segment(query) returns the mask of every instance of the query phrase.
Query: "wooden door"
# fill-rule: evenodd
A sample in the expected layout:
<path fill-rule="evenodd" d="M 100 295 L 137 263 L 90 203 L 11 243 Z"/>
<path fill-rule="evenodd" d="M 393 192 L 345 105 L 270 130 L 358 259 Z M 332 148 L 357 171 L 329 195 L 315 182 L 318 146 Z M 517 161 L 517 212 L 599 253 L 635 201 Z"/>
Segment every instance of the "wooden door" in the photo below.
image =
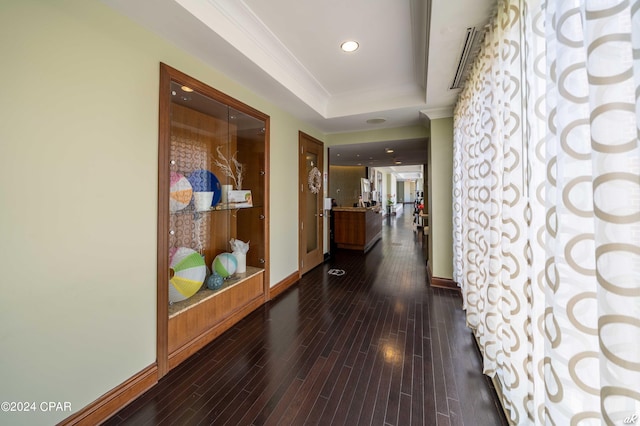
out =
<path fill-rule="evenodd" d="M 300 131 L 299 136 L 299 236 L 299 270 L 301 275 L 321 264 L 324 258 L 323 241 L 323 196 L 324 192 L 323 165 L 323 143 Z"/>

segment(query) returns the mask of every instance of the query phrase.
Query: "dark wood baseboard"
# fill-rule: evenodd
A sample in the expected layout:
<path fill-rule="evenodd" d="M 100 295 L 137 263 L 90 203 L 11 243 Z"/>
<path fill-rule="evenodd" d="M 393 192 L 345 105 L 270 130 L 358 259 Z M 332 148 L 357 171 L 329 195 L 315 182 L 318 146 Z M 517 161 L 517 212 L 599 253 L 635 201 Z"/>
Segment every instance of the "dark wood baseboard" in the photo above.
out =
<path fill-rule="evenodd" d="M 105 394 L 92 403 L 88 405 L 81 410 L 60 422 L 58 425 L 99 425 L 132 401 L 141 395 L 156 384 L 158 380 L 157 365 L 153 364 L 130 378 L 115 388 Z"/>
<path fill-rule="evenodd" d="M 456 282 L 449 278 L 433 277 L 432 274 L 430 263 L 431 262 L 427 261 L 427 273 L 429 285 L 432 287 L 446 289 L 456 291 L 460 293 L 461 292 Z"/>
<path fill-rule="evenodd" d="M 460 288 L 457 285 L 452 279 L 436 277 L 432 277 L 431 280 L 431 286 L 434 287 L 439 288 L 448 289 L 460 292 Z"/>
<path fill-rule="evenodd" d="M 271 300 L 279 295 L 298 282 L 300 278 L 300 273 L 297 271 L 285 278 L 275 285 L 269 289 L 269 295 L 268 299 Z"/>

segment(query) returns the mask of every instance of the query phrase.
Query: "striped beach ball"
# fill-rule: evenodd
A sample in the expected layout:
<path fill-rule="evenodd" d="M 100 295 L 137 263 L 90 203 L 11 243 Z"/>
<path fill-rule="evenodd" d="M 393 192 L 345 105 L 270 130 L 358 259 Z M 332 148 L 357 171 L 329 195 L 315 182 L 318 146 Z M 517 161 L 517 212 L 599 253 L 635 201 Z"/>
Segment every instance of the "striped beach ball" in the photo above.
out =
<path fill-rule="evenodd" d="M 170 262 L 169 301 L 171 303 L 182 301 L 192 296 L 201 288 L 206 276 L 206 266 L 203 258 L 198 252 L 186 247 L 179 247 L 170 250 Z"/>
<path fill-rule="evenodd" d="M 226 278 L 232 275 L 236 272 L 237 266 L 237 261 L 234 255 L 230 253 L 222 253 L 215 257 L 212 268 L 217 274 L 224 278 Z"/>
<path fill-rule="evenodd" d="M 173 212 L 180 211 L 189 205 L 193 192 L 192 186 L 188 179 L 181 174 L 174 172 L 170 172 L 170 211 Z"/>

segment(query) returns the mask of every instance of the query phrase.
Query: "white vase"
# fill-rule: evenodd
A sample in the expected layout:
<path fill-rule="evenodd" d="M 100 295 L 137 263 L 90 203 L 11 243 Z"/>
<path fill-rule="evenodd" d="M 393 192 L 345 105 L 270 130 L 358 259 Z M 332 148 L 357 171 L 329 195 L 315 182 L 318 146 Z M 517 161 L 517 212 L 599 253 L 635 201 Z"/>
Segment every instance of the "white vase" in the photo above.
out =
<path fill-rule="evenodd" d="M 237 262 L 237 267 L 236 272 L 238 273 L 242 273 L 246 272 L 246 253 L 241 253 L 237 251 L 236 251 L 232 253 L 236 258 Z"/>
<path fill-rule="evenodd" d="M 214 193 L 215 192 L 194 192 L 193 194 L 194 200 L 194 204 L 196 211 L 207 211 L 211 209 Z"/>
<path fill-rule="evenodd" d="M 227 204 L 228 202 L 228 197 L 229 191 L 233 190 L 233 186 L 231 185 L 222 185 L 221 203 L 223 204 Z"/>

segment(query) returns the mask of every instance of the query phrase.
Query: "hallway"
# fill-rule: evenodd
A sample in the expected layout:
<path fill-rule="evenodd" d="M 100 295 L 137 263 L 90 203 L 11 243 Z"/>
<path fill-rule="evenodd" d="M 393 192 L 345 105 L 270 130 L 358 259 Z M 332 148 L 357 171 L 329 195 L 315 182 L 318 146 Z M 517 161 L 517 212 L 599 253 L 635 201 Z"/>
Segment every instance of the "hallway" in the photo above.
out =
<path fill-rule="evenodd" d="M 298 284 L 254 312 L 230 330 L 171 372 L 153 388 L 119 412 L 104 424 L 155 425 L 161 424 L 298 425 L 306 424 L 335 425 L 446 425 L 495 426 L 507 424 L 489 379 L 482 375 L 480 357 L 461 309 L 461 299 L 456 292 L 428 287 L 422 253 L 422 237 L 411 230 L 412 215 L 403 214 L 383 220 L 383 238 L 366 254 L 338 250 L 333 258 L 306 274 Z"/>

